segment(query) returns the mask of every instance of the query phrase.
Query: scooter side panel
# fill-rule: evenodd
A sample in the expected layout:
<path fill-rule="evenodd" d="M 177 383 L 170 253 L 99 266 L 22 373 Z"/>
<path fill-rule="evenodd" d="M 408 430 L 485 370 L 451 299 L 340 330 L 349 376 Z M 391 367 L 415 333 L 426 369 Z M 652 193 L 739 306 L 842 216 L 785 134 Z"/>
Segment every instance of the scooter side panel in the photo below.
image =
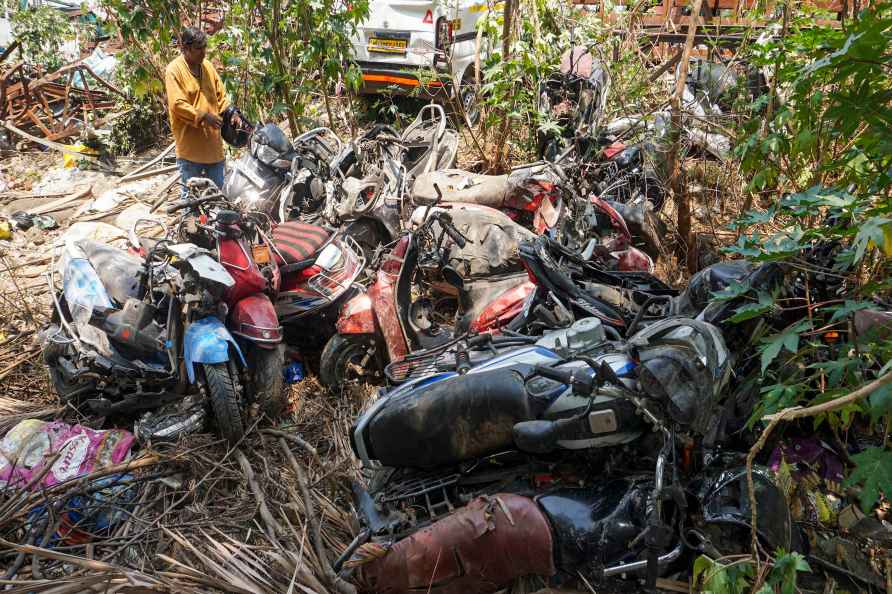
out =
<path fill-rule="evenodd" d="M 340 334 L 372 334 L 376 332 L 376 327 L 372 301 L 370 297 L 367 293 L 361 293 L 346 302 L 341 312 L 336 325 L 337 332 Z"/>
<path fill-rule="evenodd" d="M 522 311 L 529 294 L 536 290 L 536 285 L 527 280 L 521 284 L 504 292 L 488 305 L 471 324 L 471 330 L 478 333 L 500 328 L 509 322 Z"/>
<path fill-rule="evenodd" d="M 440 594 L 464 594 L 470 592 L 496 592 L 516 578 L 525 575 L 553 576 L 556 572 L 552 531 L 543 511 L 530 498 L 502 493 L 489 497 L 480 497 L 470 502 L 466 507 L 393 545 L 385 556 L 368 556 L 374 560 L 358 566 L 354 581 L 365 590 L 389 594 L 427 591 Z"/>
<path fill-rule="evenodd" d="M 229 352 L 230 345 L 234 348 L 242 364 L 246 366 L 246 361 L 235 339 L 219 319 L 213 317 L 209 317 L 192 322 L 187 329 L 184 336 L 184 357 L 188 379 L 190 383 L 195 383 L 194 363 L 204 363 L 213 364 L 228 361 L 230 357 Z"/>
<path fill-rule="evenodd" d="M 374 313 L 386 344 L 390 361 L 400 361 L 408 355 L 408 340 L 405 334 L 397 307 L 396 286 L 396 277 L 379 270 L 378 281 L 369 288 L 368 293 L 372 303 L 376 305 Z"/>

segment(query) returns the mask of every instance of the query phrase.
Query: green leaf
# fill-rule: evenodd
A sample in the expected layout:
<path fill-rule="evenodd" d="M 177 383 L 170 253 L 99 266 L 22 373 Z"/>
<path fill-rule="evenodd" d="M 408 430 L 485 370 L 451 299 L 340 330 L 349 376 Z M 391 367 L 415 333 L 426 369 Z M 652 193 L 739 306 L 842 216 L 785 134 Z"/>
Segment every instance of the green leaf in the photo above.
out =
<path fill-rule="evenodd" d="M 752 257 L 761 255 L 761 249 L 758 247 L 762 240 L 761 236 L 755 234 L 750 236 L 742 235 L 739 237 L 737 243 L 723 248 L 723 252 L 731 254 L 737 254 L 746 257 Z"/>
<path fill-rule="evenodd" d="M 773 205 L 764 211 L 748 211 L 739 217 L 736 221 L 733 222 L 728 226 L 732 229 L 744 228 L 752 225 L 756 225 L 768 223 L 772 221 L 776 215 L 776 209 Z"/>
<path fill-rule="evenodd" d="M 767 368 L 780 353 L 783 348 L 794 354 L 798 350 L 800 337 L 798 333 L 811 328 L 811 324 L 807 320 L 799 323 L 792 327 L 786 329 L 781 333 L 769 337 L 763 340 L 764 345 L 761 349 L 761 367 L 763 375 Z"/>
<path fill-rule="evenodd" d="M 810 572 L 811 569 L 803 556 L 797 552 L 787 552 L 780 548 L 775 551 L 775 562 L 765 583 L 773 585 L 780 585 L 781 594 L 795 594 L 796 590 L 797 574 L 801 572 Z"/>
<path fill-rule="evenodd" d="M 891 222 L 892 220 L 882 217 L 873 217 L 861 224 L 854 241 L 855 253 L 854 261 L 859 262 L 863 257 L 868 247 L 872 245 L 881 247 L 884 246 L 885 240 L 884 225 Z"/>
<path fill-rule="evenodd" d="M 881 492 L 892 495 L 892 452 L 888 451 L 881 447 L 874 447 L 850 457 L 856 466 L 854 470 L 844 483 L 845 487 L 862 484 L 862 489 L 860 495 L 860 501 L 862 509 L 865 513 L 869 513 L 879 499 Z"/>
<path fill-rule="evenodd" d="M 870 302 L 860 301 L 844 300 L 844 305 L 826 308 L 826 309 L 834 312 L 829 322 L 832 323 L 838 320 L 846 318 L 851 314 L 857 311 L 861 310 L 875 308 L 874 304 Z"/>
<path fill-rule="evenodd" d="M 758 295 L 758 302 L 746 304 L 736 309 L 734 315 L 729 319 L 733 323 L 738 323 L 761 316 L 770 311 L 774 305 L 774 299 L 770 294 L 760 291 Z"/>
<path fill-rule="evenodd" d="M 892 412 L 892 384 L 886 384 L 871 393 L 868 399 L 870 406 L 870 415 L 875 422 L 881 416 Z"/>
<path fill-rule="evenodd" d="M 704 555 L 702 555 L 695 560 L 693 568 L 693 581 L 697 591 L 703 594 L 743 594 L 749 590 L 749 584 L 753 571 L 752 565 L 748 563 L 740 563 L 727 566 Z"/>
<path fill-rule="evenodd" d="M 727 287 L 719 291 L 713 292 L 711 294 L 711 300 L 716 301 L 729 301 L 744 295 L 748 293 L 751 289 L 749 282 L 743 281 L 732 281 Z"/>

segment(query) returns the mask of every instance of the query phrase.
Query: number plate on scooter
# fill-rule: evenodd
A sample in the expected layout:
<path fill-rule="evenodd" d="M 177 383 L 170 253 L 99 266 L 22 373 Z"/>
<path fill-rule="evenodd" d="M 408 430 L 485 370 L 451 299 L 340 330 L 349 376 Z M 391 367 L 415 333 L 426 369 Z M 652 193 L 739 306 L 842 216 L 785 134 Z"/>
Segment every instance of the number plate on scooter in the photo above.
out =
<path fill-rule="evenodd" d="M 610 433 L 619 429 L 614 411 L 608 409 L 589 413 L 589 422 L 591 433 L 596 434 Z"/>
<path fill-rule="evenodd" d="M 269 263 L 271 259 L 270 255 L 270 251 L 267 245 L 252 245 L 252 252 L 253 258 L 255 263 L 259 265 Z"/>

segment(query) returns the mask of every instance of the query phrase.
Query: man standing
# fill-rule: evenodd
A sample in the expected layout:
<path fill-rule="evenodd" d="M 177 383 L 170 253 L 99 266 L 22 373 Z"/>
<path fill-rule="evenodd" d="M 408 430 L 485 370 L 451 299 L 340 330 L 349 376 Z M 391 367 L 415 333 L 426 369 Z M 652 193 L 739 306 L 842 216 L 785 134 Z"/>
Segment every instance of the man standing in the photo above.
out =
<path fill-rule="evenodd" d="M 168 64 L 165 71 L 165 83 L 171 129 L 175 140 L 177 162 L 183 184 L 193 177 L 205 177 L 211 179 L 219 188 L 223 187 L 225 158 L 220 130 L 222 123 L 221 114 L 229 104 L 223 84 L 213 65 L 205 59 L 207 39 L 206 33 L 191 27 L 182 31 L 179 40 L 181 55 Z"/>

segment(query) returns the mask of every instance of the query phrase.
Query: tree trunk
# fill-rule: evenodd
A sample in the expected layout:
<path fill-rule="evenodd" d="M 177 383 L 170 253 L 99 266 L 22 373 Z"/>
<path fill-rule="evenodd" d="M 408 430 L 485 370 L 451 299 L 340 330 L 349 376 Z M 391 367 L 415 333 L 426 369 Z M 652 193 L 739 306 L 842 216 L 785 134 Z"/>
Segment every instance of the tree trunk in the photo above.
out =
<path fill-rule="evenodd" d="M 517 0 L 504 0 L 502 42 L 502 60 L 505 61 L 509 59 L 511 51 L 511 42 L 513 19 Z M 503 119 L 501 128 L 497 137 L 493 161 L 489 167 L 501 167 L 501 165 L 507 157 L 507 138 L 510 124 L 507 113 L 501 109 Z"/>
<path fill-rule="evenodd" d="M 670 186 L 677 212 L 677 225 L 679 237 L 678 255 L 684 261 L 689 272 L 694 273 L 697 267 L 697 249 L 691 233 L 691 212 L 690 201 L 687 195 L 683 163 L 679 155 L 680 136 L 682 127 L 682 101 L 687 78 L 689 59 L 693 48 L 696 32 L 700 19 L 702 0 L 694 0 L 691 12 L 691 19 L 688 27 L 686 41 L 680 60 L 680 73 L 676 81 L 676 87 L 671 102 L 670 150 L 668 162 L 670 174 Z"/>

